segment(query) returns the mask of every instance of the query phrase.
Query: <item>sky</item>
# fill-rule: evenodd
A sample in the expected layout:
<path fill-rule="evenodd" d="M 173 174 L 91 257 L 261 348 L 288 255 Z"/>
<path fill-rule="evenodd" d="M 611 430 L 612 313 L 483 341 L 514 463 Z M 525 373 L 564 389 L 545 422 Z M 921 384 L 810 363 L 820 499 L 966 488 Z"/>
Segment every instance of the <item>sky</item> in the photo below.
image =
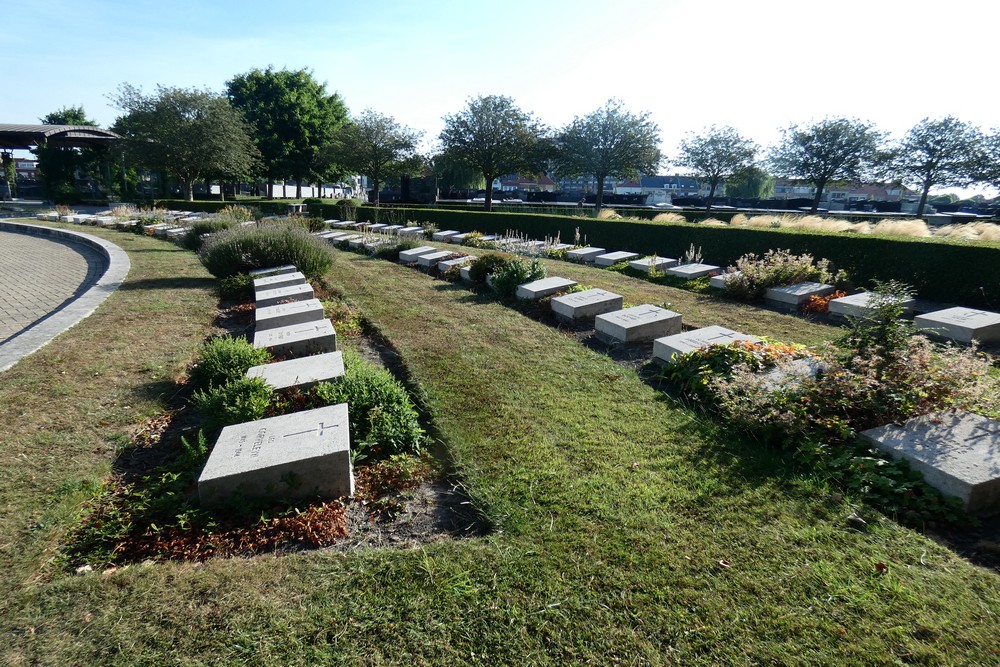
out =
<path fill-rule="evenodd" d="M 153 93 L 158 85 L 224 91 L 227 80 L 256 68 L 308 69 L 354 113 L 370 108 L 424 133 L 424 150 L 433 150 L 445 115 L 460 111 L 470 96 L 504 94 L 555 129 L 617 97 L 633 112 L 648 111 L 660 129 L 665 162 L 660 173 L 678 171 L 670 161 L 683 137 L 712 125 L 729 125 L 766 147 L 780 138 L 780 128 L 836 116 L 863 118 L 897 138 L 922 119 L 952 115 L 986 129 L 1000 127 L 995 79 L 999 57 L 994 40 L 1000 4 L 983 0 L 842 0 L 834 3 L 797 0 L 567 0 L 487 2 L 426 0 L 301 0 L 294 2 L 159 0 L 0 0 L 0 123 L 37 123 L 42 116 L 65 107 L 80 106 L 101 126 L 109 127 L 120 113 L 111 99 L 122 82 Z"/>

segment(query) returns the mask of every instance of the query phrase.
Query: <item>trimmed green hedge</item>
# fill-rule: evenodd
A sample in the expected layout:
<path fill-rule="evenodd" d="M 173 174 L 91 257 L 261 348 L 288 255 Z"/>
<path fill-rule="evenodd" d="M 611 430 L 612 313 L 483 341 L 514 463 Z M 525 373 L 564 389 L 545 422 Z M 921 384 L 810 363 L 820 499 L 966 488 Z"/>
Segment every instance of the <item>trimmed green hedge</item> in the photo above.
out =
<path fill-rule="evenodd" d="M 215 213 L 229 206 L 240 205 L 252 207 L 259 210 L 265 215 L 284 215 L 288 213 L 288 206 L 291 202 L 283 200 L 246 202 L 240 201 L 194 201 L 170 199 L 154 200 L 154 206 L 174 210 Z"/>
<path fill-rule="evenodd" d="M 391 216 L 435 225 L 439 228 L 495 234 L 516 230 L 538 239 L 559 233 L 563 242 L 573 242 L 576 227 L 589 244 L 613 250 L 625 250 L 674 258 L 684 253 L 692 243 L 701 247 L 706 262 L 727 266 L 746 253 L 762 254 L 771 249 L 786 249 L 795 254 L 810 253 L 815 257 L 830 259 L 836 269 L 846 269 L 858 286 L 867 286 L 874 280 L 898 280 L 914 286 L 920 298 L 994 310 L 1000 307 L 1000 243 L 815 232 L 799 230 L 711 226 L 687 223 L 660 223 L 641 221 L 608 221 L 578 217 L 521 213 L 493 213 L 423 208 L 392 208 L 380 207 L 379 218 Z M 363 222 L 375 219 L 375 207 L 358 207 L 357 218 Z"/>

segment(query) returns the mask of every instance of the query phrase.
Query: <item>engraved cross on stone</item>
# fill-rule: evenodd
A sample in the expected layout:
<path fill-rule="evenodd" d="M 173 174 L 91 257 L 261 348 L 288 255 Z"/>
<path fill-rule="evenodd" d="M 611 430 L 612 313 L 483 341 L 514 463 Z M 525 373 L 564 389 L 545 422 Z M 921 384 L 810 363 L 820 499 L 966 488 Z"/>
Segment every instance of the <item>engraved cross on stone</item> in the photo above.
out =
<path fill-rule="evenodd" d="M 318 433 L 316 434 L 323 437 L 325 430 L 333 428 L 339 427 L 339 424 L 327 425 L 323 422 L 320 422 L 317 428 L 299 432 L 285 434 L 284 437 L 289 437 L 311 433 Z"/>

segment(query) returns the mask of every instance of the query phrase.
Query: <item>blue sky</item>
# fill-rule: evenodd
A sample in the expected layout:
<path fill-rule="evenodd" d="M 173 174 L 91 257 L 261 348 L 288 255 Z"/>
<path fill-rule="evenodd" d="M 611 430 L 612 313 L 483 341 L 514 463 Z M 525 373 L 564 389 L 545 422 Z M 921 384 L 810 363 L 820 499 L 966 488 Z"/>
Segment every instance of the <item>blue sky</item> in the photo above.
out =
<path fill-rule="evenodd" d="M 683 135 L 714 123 L 731 125 L 764 145 L 777 139 L 778 128 L 838 114 L 863 118 L 898 136 L 922 118 L 951 114 L 985 128 L 1000 127 L 994 80 L 998 61 L 993 32 L 1000 14 L 998 3 L 977 1 L 877 0 L 818 3 L 795 0 L 606 0 L 507 1 L 502 3 L 383 0 L 356 2 L 303 0 L 292 3 L 241 1 L 6 0 L 0 16 L 0 122 L 32 122 L 61 107 L 80 105 L 101 125 L 111 125 L 118 113 L 107 98 L 125 81 L 151 92 L 157 84 L 223 90 L 227 79 L 256 67 L 309 68 L 356 113 L 369 106 L 423 132 L 429 149 L 442 126 L 441 116 L 461 109 L 469 95 L 505 94 L 555 128 L 617 96 L 633 111 L 649 110 L 661 129 L 663 151 L 671 157 Z"/>

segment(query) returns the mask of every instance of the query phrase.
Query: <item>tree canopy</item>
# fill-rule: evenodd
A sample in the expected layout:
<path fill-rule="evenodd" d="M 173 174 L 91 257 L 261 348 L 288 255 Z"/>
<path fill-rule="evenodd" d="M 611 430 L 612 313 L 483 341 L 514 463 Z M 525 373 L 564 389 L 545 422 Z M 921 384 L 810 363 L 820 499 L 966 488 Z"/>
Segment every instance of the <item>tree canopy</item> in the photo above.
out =
<path fill-rule="evenodd" d="M 163 168 L 182 183 L 187 198 L 191 200 L 193 183 L 200 179 L 217 176 L 237 178 L 249 176 L 253 170 L 258 154 L 250 138 L 249 129 L 244 119 L 229 103 L 225 97 L 205 90 L 158 86 L 155 94 L 146 95 L 140 89 L 123 83 L 114 101 L 125 114 L 117 120 L 114 129 L 122 136 L 126 151 L 132 160 L 149 168 Z"/>
<path fill-rule="evenodd" d="M 324 84 L 319 83 L 308 70 L 275 70 L 270 66 L 267 70 L 254 69 L 227 82 L 228 96 L 233 106 L 240 110 L 254 128 L 253 136 L 261 156 L 263 172 L 269 183 L 269 196 L 273 196 L 273 181 L 280 179 L 292 179 L 298 184 L 300 196 L 302 182 L 307 179 L 321 176 L 316 159 L 321 148 L 332 142 L 335 133 L 347 120 L 347 110 L 338 94 L 327 94 Z"/>
<path fill-rule="evenodd" d="M 55 201 L 64 201 L 77 196 L 76 188 L 77 174 L 93 175 L 98 171 L 101 158 L 105 150 L 90 148 L 85 149 L 39 145 L 31 151 L 38 160 L 37 170 L 42 181 L 45 196 Z M 88 119 L 82 106 L 61 108 L 39 119 L 41 123 L 48 125 L 64 125 L 97 126 L 96 121 Z"/>
<path fill-rule="evenodd" d="M 445 127 L 439 136 L 443 151 L 451 159 L 477 169 L 482 174 L 486 187 L 485 210 L 492 211 L 492 185 L 495 178 L 504 174 L 536 170 L 539 161 L 538 148 L 540 139 L 544 133 L 544 127 L 530 114 L 519 109 L 511 98 L 503 96 L 481 96 L 469 99 L 464 109 L 455 114 L 444 116 Z"/>
<path fill-rule="evenodd" d="M 372 184 L 372 201 L 378 206 L 380 185 L 386 177 L 396 176 L 417 169 L 423 164 L 417 150 L 420 133 L 398 123 L 394 118 L 367 109 L 338 130 L 333 141 L 324 151 L 329 158 L 347 170 L 367 176 Z"/>
<path fill-rule="evenodd" d="M 626 110 L 620 100 L 607 100 L 604 106 L 583 117 L 577 117 L 559 132 L 556 139 L 555 162 L 558 173 L 568 176 L 593 175 L 596 180 L 597 190 L 596 209 L 600 209 L 603 203 L 604 182 L 607 177 L 626 178 L 635 178 L 644 173 L 655 173 L 662 157 L 659 148 L 659 127 L 649 119 L 649 112 L 634 114 Z"/>
<path fill-rule="evenodd" d="M 698 178 L 708 182 L 710 188 L 706 206 L 706 212 L 710 211 L 715 194 L 719 185 L 734 174 L 752 167 L 760 146 L 751 140 L 743 137 L 733 128 L 728 126 L 718 127 L 712 126 L 700 134 L 692 134 L 680 142 L 680 154 L 676 164 L 692 170 Z"/>
<path fill-rule="evenodd" d="M 870 124 L 856 119 L 835 118 L 826 119 L 804 127 L 793 125 L 784 130 L 782 140 L 770 150 L 769 161 L 772 170 L 777 175 L 808 180 L 815 186 L 816 190 L 811 212 L 817 210 L 825 186 L 830 182 L 860 180 L 878 163 L 879 148 L 884 136 Z"/>
<path fill-rule="evenodd" d="M 771 197 L 774 192 L 774 178 L 759 166 L 753 165 L 736 172 L 726 179 L 725 188 L 726 195 L 730 197 L 753 199 L 765 199 Z"/>
<path fill-rule="evenodd" d="M 966 186 L 975 180 L 975 172 L 982 136 L 978 128 L 951 116 L 935 120 L 925 118 L 909 130 L 892 152 L 891 169 L 905 183 L 920 187 L 921 196 L 916 213 L 917 217 L 922 215 L 932 186 Z"/>

